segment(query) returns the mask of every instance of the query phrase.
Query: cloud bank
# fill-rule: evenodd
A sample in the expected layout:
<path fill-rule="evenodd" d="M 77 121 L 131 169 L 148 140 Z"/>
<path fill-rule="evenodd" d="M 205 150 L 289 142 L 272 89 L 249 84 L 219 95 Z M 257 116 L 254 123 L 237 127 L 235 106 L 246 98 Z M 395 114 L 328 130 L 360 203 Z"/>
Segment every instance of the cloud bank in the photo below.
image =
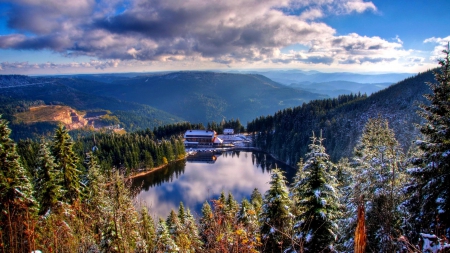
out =
<path fill-rule="evenodd" d="M 339 64 L 365 64 L 395 61 L 408 54 L 402 48 L 401 39 L 388 41 L 379 37 L 368 37 L 355 34 L 337 35 L 334 29 L 319 19 L 332 15 L 345 15 L 369 11 L 376 12 L 377 8 L 372 2 L 361 0 L 254 0 L 214 1 L 192 0 L 181 1 L 173 0 L 78 0 L 48 0 L 44 1 L 24 0 L 3 0 L 10 7 L 7 11 L 7 25 L 14 33 L 0 35 L 0 49 L 21 50 L 49 50 L 67 57 L 88 56 L 107 65 L 112 61 L 117 63 L 122 61 L 145 62 L 208 62 L 227 65 L 262 63 L 285 64 L 293 62 L 324 65 Z M 300 45 L 309 49 L 286 52 L 282 52 L 284 48 L 292 45 Z M 98 63 L 92 66 L 101 69 L 102 64 Z M 8 63 L 3 63 L 2 69 L 7 68 Z M 46 64 L 36 65 L 43 68 Z"/>

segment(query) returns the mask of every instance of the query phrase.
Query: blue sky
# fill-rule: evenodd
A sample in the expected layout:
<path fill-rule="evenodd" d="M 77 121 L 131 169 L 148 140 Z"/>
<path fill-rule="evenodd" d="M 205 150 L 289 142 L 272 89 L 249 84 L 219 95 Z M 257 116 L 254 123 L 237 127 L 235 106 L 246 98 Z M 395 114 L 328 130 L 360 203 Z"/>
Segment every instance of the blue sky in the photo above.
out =
<path fill-rule="evenodd" d="M 450 40 L 450 14 L 450 0 L 382 1 L 346 0 L 238 0 L 229 1 L 174 0 L 0 0 L 0 74 L 45 74 L 132 72 L 171 70 L 241 69 L 292 69 L 315 70 L 327 72 L 345 71 L 354 72 L 405 72 L 414 73 L 435 67 L 437 58 Z"/>

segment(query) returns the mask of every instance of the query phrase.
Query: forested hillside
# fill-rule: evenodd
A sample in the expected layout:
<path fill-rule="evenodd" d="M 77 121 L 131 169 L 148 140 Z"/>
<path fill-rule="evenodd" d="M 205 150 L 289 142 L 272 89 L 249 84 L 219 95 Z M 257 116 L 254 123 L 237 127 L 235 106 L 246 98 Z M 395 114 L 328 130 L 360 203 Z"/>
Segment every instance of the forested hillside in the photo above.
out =
<path fill-rule="evenodd" d="M 78 110 L 88 111 L 108 110 L 112 112 L 112 116 L 116 117 L 121 125 L 128 131 L 133 131 L 139 129 L 151 128 L 167 124 L 183 121 L 181 118 L 151 107 L 146 105 L 131 102 L 121 101 L 117 99 L 98 95 L 89 94 L 63 84 L 59 78 L 30 77 L 26 76 L 0 76 L 0 81 L 3 85 L 0 90 L 0 112 L 4 118 L 8 120 L 12 123 L 11 127 L 13 130 L 13 138 L 17 140 L 20 138 L 34 138 L 39 135 L 50 133 L 58 122 L 42 122 L 30 124 L 19 123 L 15 119 L 14 114 L 21 112 L 29 111 L 30 107 L 42 105 L 66 105 Z M 93 86 L 94 81 L 76 80 L 80 82 L 88 83 Z"/>
<path fill-rule="evenodd" d="M 246 122 L 258 116 L 271 114 L 281 109 L 297 106 L 305 102 L 326 97 L 327 96 L 291 88 L 277 83 L 261 75 L 202 72 L 177 72 L 164 74 L 154 74 L 147 76 L 138 76 L 127 79 L 119 79 L 111 82 L 101 84 L 71 79 L 60 80 L 73 88 L 92 94 L 113 97 L 121 100 L 149 105 L 192 122 L 209 122 L 213 121 L 220 122 L 223 118 L 228 119 L 234 118 Z"/>
<path fill-rule="evenodd" d="M 363 127 L 369 118 L 373 118 L 379 115 L 389 120 L 389 125 L 394 130 L 397 139 L 400 143 L 403 150 L 407 151 L 413 139 L 418 137 L 418 132 L 414 125 L 421 122 L 421 118 L 417 114 L 418 104 L 425 101 L 423 95 L 430 92 L 425 82 L 430 82 L 434 80 L 432 72 L 428 71 L 402 81 L 370 96 L 356 95 L 342 95 L 335 99 L 316 100 L 298 107 L 282 110 L 271 116 L 262 116 L 247 124 L 248 132 L 254 133 L 255 144 L 264 150 L 273 154 L 280 159 L 294 166 L 307 150 L 308 139 L 313 131 L 317 133 L 322 130 L 324 140 L 324 144 L 333 160 L 337 160 L 342 157 L 348 157 L 352 155 L 354 146 L 361 135 Z"/>

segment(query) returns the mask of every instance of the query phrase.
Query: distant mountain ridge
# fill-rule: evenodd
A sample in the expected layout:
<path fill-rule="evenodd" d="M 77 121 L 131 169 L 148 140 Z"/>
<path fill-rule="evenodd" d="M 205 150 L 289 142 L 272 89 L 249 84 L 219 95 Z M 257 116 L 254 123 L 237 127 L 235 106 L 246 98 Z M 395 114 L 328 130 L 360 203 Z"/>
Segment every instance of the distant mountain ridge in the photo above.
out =
<path fill-rule="evenodd" d="M 135 76 L 127 79 L 119 79 L 109 83 L 97 84 L 74 82 L 65 84 L 71 87 L 87 93 L 115 98 L 124 101 L 134 102 L 151 106 L 183 118 L 191 122 L 209 122 L 214 121 L 218 122 L 224 119 L 239 118 L 243 123 L 260 115 L 271 114 L 281 109 L 300 105 L 314 99 L 326 98 L 327 96 L 285 86 L 271 80 L 265 76 L 254 74 L 242 74 L 207 72 L 188 71 L 184 72 L 177 72 Z M 69 80 L 63 78 L 61 82 Z"/>

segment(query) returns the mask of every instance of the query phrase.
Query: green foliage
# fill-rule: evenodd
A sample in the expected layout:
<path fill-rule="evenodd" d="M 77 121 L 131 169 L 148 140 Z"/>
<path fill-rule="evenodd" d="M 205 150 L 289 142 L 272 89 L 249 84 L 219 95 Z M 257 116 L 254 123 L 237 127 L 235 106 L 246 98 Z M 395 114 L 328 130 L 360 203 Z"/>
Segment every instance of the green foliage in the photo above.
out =
<path fill-rule="evenodd" d="M 425 82 L 433 79 L 432 71 L 428 71 L 407 79 L 369 96 L 358 94 L 342 95 L 334 99 L 315 100 L 301 106 L 280 111 L 271 116 L 261 116 L 247 124 L 247 132 L 253 133 L 254 145 L 274 155 L 279 159 L 293 166 L 299 161 L 303 154 L 307 153 L 307 144 L 312 131 L 323 130 L 324 144 L 332 160 L 338 160 L 342 157 L 351 157 L 358 138 L 362 133 L 362 129 L 368 118 L 375 117 L 379 114 L 390 119 L 390 124 L 396 133 L 396 137 L 406 151 L 417 134 L 414 124 L 420 124 L 422 120 L 416 113 L 416 104 L 425 100 L 422 95 L 430 91 Z"/>
<path fill-rule="evenodd" d="M 68 130 L 63 127 L 65 126 L 59 125 L 55 132 L 51 149 L 52 149 L 52 153 L 55 159 L 56 169 L 62 174 L 62 178 L 63 188 L 65 192 L 62 200 L 67 203 L 71 204 L 76 201 L 80 198 L 80 177 L 81 171 L 77 168 L 78 158 L 73 150 L 73 143 L 72 139 L 68 133 Z"/>
<path fill-rule="evenodd" d="M 326 153 L 322 143 L 324 138 L 320 137 L 318 138 L 313 135 L 309 146 L 310 152 L 306 155 L 308 158 L 304 164 L 301 162 L 291 190 L 294 204 L 297 208 L 294 229 L 295 234 L 293 238 L 298 238 L 298 245 L 303 249 L 309 252 L 323 252 L 332 251 L 334 242 L 336 241 L 338 228 L 337 223 L 339 212 L 339 205 L 338 190 L 336 189 L 337 183 L 334 173 L 335 166 L 329 161 L 329 157 Z"/>
<path fill-rule="evenodd" d="M 57 205 L 62 196 L 61 179 L 61 172 L 56 170 L 56 165 L 54 162 L 54 158 L 51 153 L 46 143 L 42 139 L 38 156 L 37 177 L 35 184 L 36 194 L 36 198 L 40 204 L 40 209 L 39 214 L 44 214 L 51 210 L 56 211 Z"/>
<path fill-rule="evenodd" d="M 446 58 L 439 60 L 440 69 L 434 71 L 435 82 L 431 82 L 427 83 L 433 93 L 425 96 L 429 103 L 423 103 L 419 112 L 420 116 L 425 120 L 424 124 L 419 127 L 424 139 L 416 142 L 419 146 L 422 152 L 421 156 L 417 157 L 415 163 L 419 168 L 410 171 L 416 181 L 413 187 L 419 202 L 421 216 L 418 222 L 423 224 L 422 230 L 426 232 L 436 231 L 440 234 L 450 237 L 450 199 L 449 195 L 450 175 L 450 71 L 450 55 L 449 48 L 443 51 Z"/>
<path fill-rule="evenodd" d="M 269 252 L 274 251 L 282 251 L 292 246 L 290 238 L 292 237 L 292 226 L 293 216 L 290 210 L 292 203 L 291 199 L 289 197 L 289 193 L 286 182 L 281 170 L 277 169 L 274 169 L 271 174 L 270 189 L 266 192 L 264 196 L 261 214 L 259 218 L 259 221 L 261 225 L 260 231 L 264 250 Z"/>
<path fill-rule="evenodd" d="M 0 118 L 0 207 L 1 211 L 0 216 L 0 222 L 1 226 L 0 235 L 0 248 L 5 252 L 22 252 L 31 251 L 35 240 L 34 230 L 32 226 L 37 210 L 37 204 L 33 196 L 33 188 L 26 171 L 21 165 L 19 161 L 19 156 L 16 150 L 16 145 L 9 137 L 11 130 L 9 129 L 6 121 Z"/>

